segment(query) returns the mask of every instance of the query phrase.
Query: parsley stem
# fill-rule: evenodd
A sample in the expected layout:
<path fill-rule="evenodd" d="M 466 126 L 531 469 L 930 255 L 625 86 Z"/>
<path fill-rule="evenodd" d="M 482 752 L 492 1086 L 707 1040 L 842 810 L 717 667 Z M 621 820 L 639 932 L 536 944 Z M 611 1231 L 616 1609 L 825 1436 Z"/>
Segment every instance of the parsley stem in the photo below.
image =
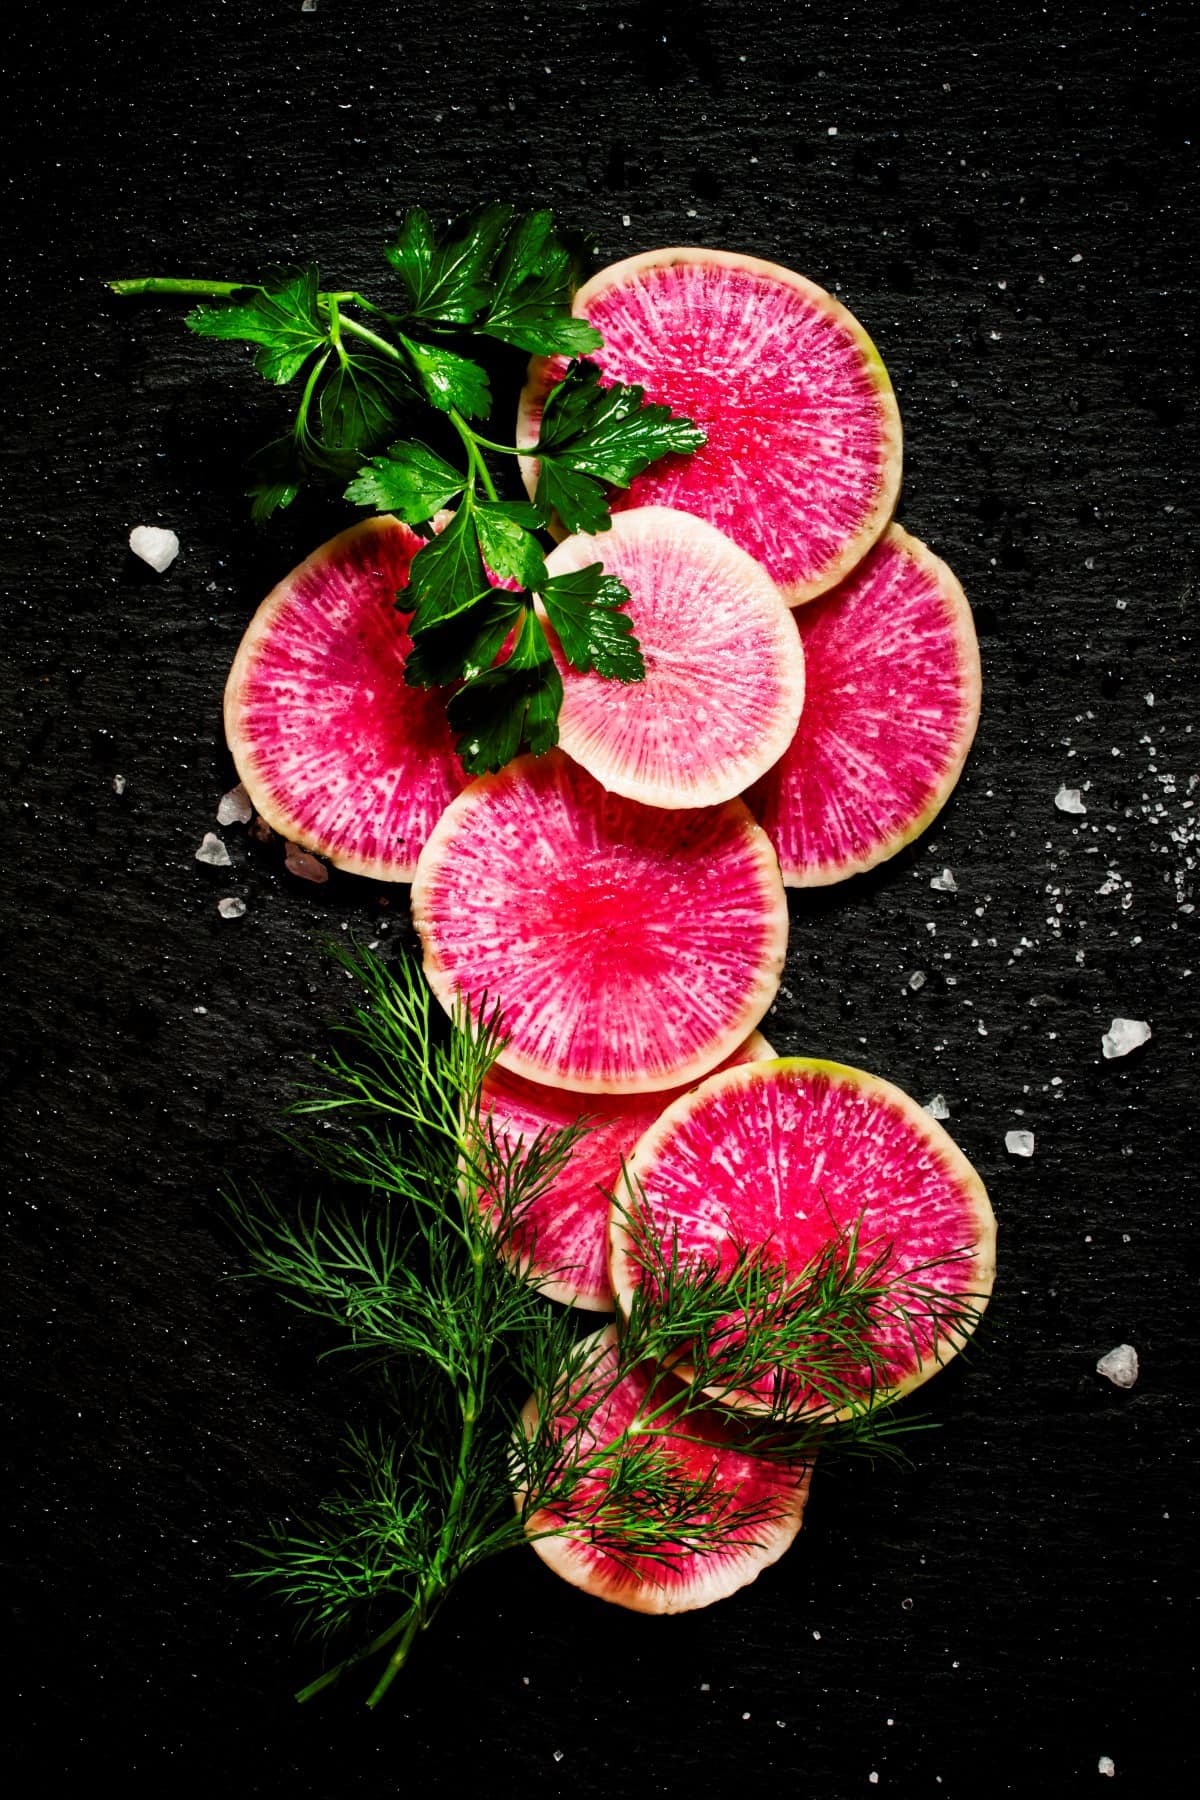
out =
<path fill-rule="evenodd" d="M 500 444 L 472 432 L 475 442 L 480 446 L 498 453 L 515 456 L 523 455 L 530 453 L 514 445 Z"/>
<path fill-rule="evenodd" d="M 398 362 L 404 362 L 402 354 L 395 346 L 363 324 L 349 316 L 341 315 L 340 321 L 342 330 L 350 333 L 368 342 L 381 353 Z M 344 299 L 340 294 L 337 299 Z"/>
<path fill-rule="evenodd" d="M 189 278 L 152 278 L 118 279 L 107 284 L 113 292 L 119 295 L 197 295 L 218 298 L 227 297 L 250 288 L 257 288 L 259 284 L 250 282 L 223 282 Z"/>
<path fill-rule="evenodd" d="M 498 492 L 479 448 L 486 440 L 479 438 L 456 408 L 450 408 L 449 416 L 467 449 L 472 477 L 481 482 L 489 499 L 495 503 L 498 499 Z"/>

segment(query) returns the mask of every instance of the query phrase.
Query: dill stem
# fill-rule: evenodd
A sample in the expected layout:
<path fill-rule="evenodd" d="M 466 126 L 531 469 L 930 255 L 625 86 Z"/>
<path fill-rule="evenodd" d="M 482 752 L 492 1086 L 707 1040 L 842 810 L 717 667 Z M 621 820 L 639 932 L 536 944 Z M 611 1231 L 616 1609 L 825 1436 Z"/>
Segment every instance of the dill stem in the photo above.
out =
<path fill-rule="evenodd" d="M 380 1648 L 383 1641 L 391 1641 L 398 1629 L 402 1632 L 398 1646 L 389 1658 L 384 1672 L 368 1697 L 366 1704 L 370 1710 L 378 1705 L 407 1661 L 418 1632 L 425 1629 L 432 1620 L 449 1589 L 450 1582 L 432 1574 L 422 1585 L 413 1607 L 385 1634 L 382 1641 L 377 1639 L 370 1649 Z"/>

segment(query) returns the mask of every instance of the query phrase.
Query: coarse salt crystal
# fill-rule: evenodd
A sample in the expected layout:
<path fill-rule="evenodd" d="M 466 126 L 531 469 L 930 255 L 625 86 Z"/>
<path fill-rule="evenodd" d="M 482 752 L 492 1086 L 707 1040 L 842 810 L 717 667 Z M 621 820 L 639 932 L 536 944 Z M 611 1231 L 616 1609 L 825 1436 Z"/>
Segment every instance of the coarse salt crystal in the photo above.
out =
<path fill-rule="evenodd" d="M 1033 1157 L 1035 1145 L 1034 1134 L 1027 1130 L 1009 1130 L 1005 1136 L 1005 1147 L 1010 1155 L 1025 1157 Z"/>
<path fill-rule="evenodd" d="M 214 832 L 206 832 L 199 847 L 195 852 L 195 860 L 216 867 L 229 867 L 232 860 L 227 848 L 219 837 Z"/>
<path fill-rule="evenodd" d="M 220 899 L 217 904 L 220 917 L 227 919 L 234 919 L 242 917 L 247 910 L 245 901 L 235 896 L 231 896 Z"/>
<path fill-rule="evenodd" d="M 1151 1028 L 1145 1021 L 1117 1017 L 1112 1020 L 1109 1031 L 1102 1035 L 1102 1052 L 1105 1059 L 1114 1059 L 1125 1055 L 1149 1041 L 1152 1035 Z"/>
<path fill-rule="evenodd" d="M 933 877 L 930 882 L 930 887 L 936 891 L 957 892 L 957 882 L 951 869 L 945 867 L 940 876 Z"/>
<path fill-rule="evenodd" d="M 328 879 L 328 869 L 314 856 L 292 842 L 288 842 L 285 855 L 285 866 L 288 872 L 301 879 L 317 884 L 325 883 Z"/>
<path fill-rule="evenodd" d="M 180 547 L 177 535 L 171 530 L 159 526 L 134 526 L 129 535 L 129 548 L 137 556 L 158 572 L 163 572 L 177 557 Z"/>
<path fill-rule="evenodd" d="M 923 1109 L 934 1119 L 943 1120 L 950 1117 L 950 1109 L 945 1098 L 941 1093 L 936 1093 Z"/>
<path fill-rule="evenodd" d="M 1135 1348 L 1128 1344 L 1120 1344 L 1100 1358 L 1096 1365 L 1096 1372 L 1107 1378 L 1115 1386 L 1128 1389 L 1132 1387 L 1138 1379 L 1139 1365 Z"/>
<path fill-rule="evenodd" d="M 249 796 L 241 783 L 224 794 L 219 801 L 216 815 L 218 824 L 225 826 L 232 824 L 248 824 L 253 815 L 253 808 Z"/>
<path fill-rule="evenodd" d="M 1078 788 L 1069 788 L 1062 784 L 1054 796 L 1054 804 L 1057 809 L 1065 813 L 1076 815 L 1085 815 L 1087 809 L 1082 799 L 1081 792 Z"/>
<path fill-rule="evenodd" d="M 1102 1776 L 1111 1777 L 1115 1776 L 1115 1764 L 1112 1758 L 1106 1755 L 1102 1755 L 1098 1761 L 1098 1771 Z"/>

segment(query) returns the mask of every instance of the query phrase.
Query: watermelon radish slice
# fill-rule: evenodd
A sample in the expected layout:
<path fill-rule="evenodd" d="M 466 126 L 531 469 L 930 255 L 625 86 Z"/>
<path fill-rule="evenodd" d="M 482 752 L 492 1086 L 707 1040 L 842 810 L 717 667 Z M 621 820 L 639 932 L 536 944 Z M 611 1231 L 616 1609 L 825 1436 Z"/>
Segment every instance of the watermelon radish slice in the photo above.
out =
<path fill-rule="evenodd" d="M 872 1391 L 868 1370 L 849 1371 L 844 1385 L 891 1398 L 921 1384 L 958 1349 L 986 1305 L 994 1274 L 995 1223 L 985 1190 L 975 1170 L 939 1124 L 899 1089 L 878 1077 L 834 1063 L 794 1057 L 726 1069 L 674 1102 L 642 1138 L 627 1166 L 631 1194 L 645 1196 L 646 1215 L 657 1242 L 671 1243 L 675 1232 L 684 1263 L 714 1260 L 723 1271 L 732 1267 L 739 1245 L 764 1251 L 770 1261 L 797 1277 L 837 1236 L 858 1230 L 858 1266 L 887 1250 L 886 1275 L 904 1312 L 878 1310 L 871 1340 L 883 1374 Z M 625 1211 L 618 1204 L 612 1216 L 612 1277 L 620 1312 L 627 1312 L 635 1287 L 648 1278 L 632 1252 Z M 793 1404 L 815 1405 L 819 1396 L 801 1382 L 785 1383 Z M 745 1397 L 749 1405 L 765 1397 L 771 1383 L 766 1373 Z M 957 1317 L 951 1330 L 942 1325 L 947 1307 Z M 934 1307 L 920 1297 L 919 1289 L 932 1290 Z"/>
<path fill-rule="evenodd" d="M 664 458 L 611 498 L 614 509 L 660 503 L 706 518 L 761 562 L 793 605 L 833 587 L 865 553 L 890 520 L 899 492 L 902 455 L 899 413 L 890 381 L 875 346 L 857 320 L 822 288 L 782 267 L 752 257 L 703 248 L 669 248 L 637 255 L 598 272 L 576 295 L 572 310 L 601 331 L 605 343 L 593 356 L 607 378 L 644 387 L 648 401 L 667 403 L 706 430 L 707 443 L 692 456 Z M 520 406 L 517 443 L 533 446 L 547 394 L 566 369 L 564 360 L 534 358 Z M 537 466 L 527 457 L 523 474 L 532 493 Z"/>
<path fill-rule="evenodd" d="M 579 534 L 560 544 L 546 563 L 551 576 L 571 573 L 599 561 L 631 591 L 628 612 L 646 664 L 645 680 L 630 685 L 572 669 L 550 635 L 551 646 L 564 684 L 558 736 L 563 749 L 611 791 L 662 808 L 706 806 L 736 797 L 783 754 L 795 731 L 804 699 L 804 659 L 798 635 L 779 591 L 760 565 L 711 525 L 663 507 L 647 507 L 614 516 L 611 529 L 598 536 Z"/>
<path fill-rule="evenodd" d="M 676 1613 L 706 1606 L 743 1588 L 783 1554 L 799 1530 L 811 1478 L 811 1464 L 799 1465 L 754 1456 L 739 1448 L 738 1421 L 720 1412 L 694 1413 L 684 1420 L 668 1404 L 660 1417 L 657 1410 L 679 1386 L 670 1375 L 643 1365 L 617 1379 L 616 1331 L 610 1326 L 595 1338 L 589 1385 L 573 1391 L 554 1423 L 568 1430 L 592 1391 L 598 1399 L 581 1450 L 610 1443 L 653 1409 L 655 1430 L 670 1430 L 661 1441 L 668 1457 L 684 1475 L 701 1481 L 715 1474 L 723 1497 L 733 1499 L 727 1539 L 695 1548 L 682 1538 L 657 1556 L 615 1555 L 588 1520 L 606 1487 L 601 1475 L 583 1478 L 568 1508 L 529 1512 L 524 1525 L 538 1555 L 562 1578 L 600 1598 L 642 1613 Z M 532 1398 L 521 1416 L 527 1435 L 535 1430 L 539 1413 Z M 637 1523 L 636 1496 L 630 1502 L 630 1517 Z M 537 1535 L 565 1528 L 566 1535 Z"/>
<path fill-rule="evenodd" d="M 393 517 L 368 518 L 320 547 L 284 579 L 259 606 L 235 657 L 225 691 L 225 731 L 239 776 L 259 813 L 277 832 L 351 872 L 386 881 L 411 881 L 419 852 L 436 820 L 467 782 L 445 716 L 446 693 L 404 686 L 404 667 L 410 644 L 395 595 L 407 585 L 411 561 L 425 540 Z"/>
<path fill-rule="evenodd" d="M 419 857 L 411 906 L 431 987 L 448 1012 L 462 995 L 475 1017 L 499 1007 L 507 1039 L 501 1065 L 533 1080 L 584 1092 L 624 1092 L 675 1087 L 709 1072 L 757 1024 L 776 993 L 786 950 L 788 918 L 784 891 L 771 844 L 740 801 L 683 812 L 663 812 L 608 794 L 582 769 L 559 751 L 523 758 L 472 784 L 446 810 Z"/>
<path fill-rule="evenodd" d="M 544 1087 L 495 1066 L 482 1085 L 482 1115 L 501 1142 L 516 1147 L 586 1120 L 587 1132 L 574 1143 L 568 1160 L 543 1194 L 537 1196 L 523 1212 L 507 1251 L 546 1297 L 586 1310 L 612 1312 L 614 1303 L 608 1272 L 608 1219 L 611 1196 L 620 1184 L 622 1166 L 643 1134 L 681 1090 L 619 1095 L 595 1095 L 586 1100 L 565 1090 Z M 736 1064 L 770 1058 L 774 1052 L 759 1032 L 752 1033 L 727 1061 Z"/>
<path fill-rule="evenodd" d="M 806 657 L 809 692 L 796 734 L 781 760 L 747 793 L 746 800 L 776 846 L 785 882 L 793 886 L 823 886 L 872 867 L 892 855 L 922 832 L 944 804 L 957 781 L 977 729 L 981 690 L 980 657 L 970 607 L 957 580 L 945 563 L 898 526 L 894 526 L 837 589 L 795 614 Z"/>

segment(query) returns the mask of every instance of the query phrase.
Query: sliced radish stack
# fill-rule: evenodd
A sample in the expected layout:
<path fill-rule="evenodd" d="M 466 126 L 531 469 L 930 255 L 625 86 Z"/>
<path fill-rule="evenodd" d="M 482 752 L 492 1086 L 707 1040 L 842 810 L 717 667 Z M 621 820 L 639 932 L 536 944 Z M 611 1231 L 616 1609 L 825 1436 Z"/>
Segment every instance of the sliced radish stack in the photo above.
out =
<path fill-rule="evenodd" d="M 395 597 L 408 583 L 410 563 L 424 541 L 402 523 L 389 517 L 365 520 L 323 545 L 287 576 L 260 605 L 238 649 L 225 691 L 225 728 L 235 767 L 256 809 L 277 832 L 349 871 L 387 881 L 411 881 L 420 850 L 437 819 L 466 782 L 445 716 L 445 692 L 405 687 L 403 670 L 410 643 Z"/>
<path fill-rule="evenodd" d="M 952 1356 L 985 1308 L 994 1275 L 995 1223 L 982 1181 L 946 1132 L 917 1103 L 887 1081 L 839 1064 L 795 1057 L 731 1068 L 711 1077 L 667 1108 L 642 1139 L 628 1165 L 630 1190 L 644 1196 L 649 1222 L 660 1243 L 676 1240 L 685 1262 L 712 1260 L 728 1271 L 740 1246 L 765 1248 L 771 1261 L 797 1277 L 838 1234 L 858 1232 L 858 1268 L 886 1247 L 889 1273 L 904 1311 L 881 1309 L 871 1340 L 886 1373 L 880 1391 L 895 1396 L 919 1385 Z M 627 1311 L 634 1291 L 647 1277 L 631 1253 L 628 1224 L 619 1204 L 612 1214 L 612 1276 L 620 1311 Z M 961 1329 L 944 1329 L 946 1302 L 961 1316 Z M 749 1405 L 762 1398 L 770 1384 L 767 1375 L 745 1397 Z M 815 1396 L 802 1389 L 792 1396 L 797 1404 L 812 1404 Z M 872 1395 L 867 1371 L 862 1372 L 863 1399 Z M 933 1290 L 933 1308 L 920 1298 L 920 1288 Z"/>
<path fill-rule="evenodd" d="M 585 1310 L 612 1312 L 614 1303 L 608 1271 L 608 1218 L 611 1195 L 620 1187 L 622 1164 L 664 1108 L 680 1094 L 678 1089 L 640 1094 L 582 1096 L 526 1080 L 500 1068 L 493 1068 L 483 1084 L 481 1113 L 502 1143 L 529 1146 L 542 1133 L 552 1134 L 584 1121 L 588 1129 L 575 1143 L 561 1171 L 522 1213 L 507 1251 L 547 1297 Z M 774 1054 L 764 1038 L 755 1031 L 727 1060 L 732 1064 L 763 1060 Z"/>
<path fill-rule="evenodd" d="M 900 417 L 887 371 L 865 330 L 841 303 L 810 281 L 778 265 L 734 253 L 685 246 L 643 253 L 602 270 L 577 291 L 572 310 L 601 330 L 605 342 L 594 358 L 609 380 L 642 385 L 649 401 L 668 404 L 704 428 L 708 442 L 691 457 L 665 457 L 612 497 L 614 509 L 662 504 L 706 518 L 761 562 L 793 605 L 834 586 L 865 553 L 891 518 L 899 490 L 902 458 Z M 534 445 L 546 396 L 567 367 L 562 359 L 534 358 L 521 404 L 517 443 Z M 532 492 L 537 466 L 527 457 L 523 472 Z"/>
<path fill-rule="evenodd" d="M 599 562 L 630 589 L 629 615 L 647 667 L 644 681 L 626 684 L 572 669 L 550 637 L 564 687 L 558 734 L 563 748 L 611 791 L 664 809 L 716 804 L 738 795 L 781 756 L 796 729 L 804 699 L 804 658 L 794 624 L 777 588 L 758 563 L 718 530 L 686 514 L 658 506 L 616 514 L 610 530 L 596 536 L 579 534 L 564 541 L 547 560 L 552 577 Z"/>
<path fill-rule="evenodd" d="M 665 813 L 610 794 L 558 750 L 540 758 L 524 757 L 474 783 L 447 807 L 419 859 L 411 899 L 431 988 L 449 1012 L 461 995 L 475 1016 L 498 1005 L 508 1039 L 500 1063 L 533 1080 L 589 1093 L 666 1089 L 700 1077 L 729 1055 L 761 1018 L 777 991 L 788 939 L 786 898 L 770 842 L 739 800 L 717 807 Z"/>
<path fill-rule="evenodd" d="M 668 1460 L 687 1477 L 703 1480 L 716 1470 L 722 1495 L 736 1501 L 723 1544 L 695 1548 L 684 1538 L 655 1556 L 618 1555 L 600 1539 L 588 1521 L 607 1484 L 598 1476 L 584 1479 L 563 1511 L 532 1511 L 524 1522 L 537 1554 L 560 1576 L 597 1597 L 643 1613 L 676 1613 L 709 1605 L 747 1585 L 783 1554 L 800 1528 L 812 1467 L 754 1456 L 739 1448 L 738 1421 L 715 1410 L 681 1419 L 669 1408 L 654 1420 L 657 1429 L 671 1432 L 661 1440 Z M 639 1366 L 613 1385 L 617 1368 L 616 1333 L 611 1326 L 596 1337 L 590 1387 L 566 1397 L 555 1423 L 568 1430 L 592 1391 L 602 1396 L 588 1425 L 588 1445 L 603 1446 L 627 1431 L 637 1418 L 657 1409 L 678 1385 L 659 1370 Z M 539 1415 L 532 1399 L 522 1415 L 527 1433 L 534 1430 Z M 635 1496 L 629 1500 L 630 1524 L 639 1523 Z M 565 1535 L 537 1535 L 565 1529 Z"/>
<path fill-rule="evenodd" d="M 839 588 L 794 615 L 805 648 L 808 688 L 804 711 L 788 751 L 745 796 L 776 847 L 787 885 L 822 886 L 873 867 L 918 836 L 939 812 L 957 781 L 977 729 L 981 688 L 979 652 L 970 607 L 957 580 L 945 563 L 898 526 L 893 527 Z"/>

